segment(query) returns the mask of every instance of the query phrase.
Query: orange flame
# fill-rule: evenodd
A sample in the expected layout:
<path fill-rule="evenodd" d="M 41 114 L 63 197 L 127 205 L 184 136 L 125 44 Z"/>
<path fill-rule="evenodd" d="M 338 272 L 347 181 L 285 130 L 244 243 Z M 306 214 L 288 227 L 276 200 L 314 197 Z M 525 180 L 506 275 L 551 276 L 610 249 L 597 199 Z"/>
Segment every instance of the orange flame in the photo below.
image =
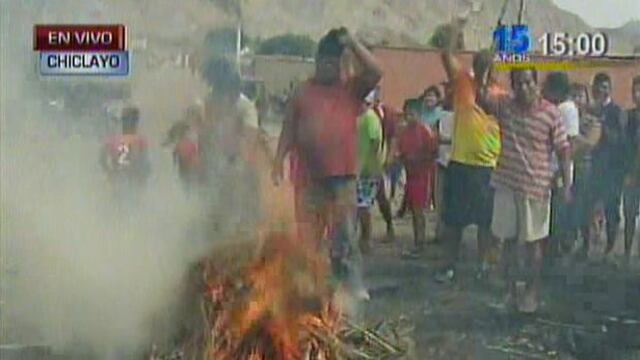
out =
<path fill-rule="evenodd" d="M 259 229 L 257 245 L 260 249 L 256 258 L 238 274 L 225 272 L 222 264 L 208 264 L 205 276 L 207 283 L 206 298 L 209 303 L 207 315 L 211 330 L 206 339 L 205 359 L 228 360 L 279 360 L 324 359 L 328 357 L 321 351 L 313 333 L 332 332 L 337 325 L 338 314 L 330 305 L 331 293 L 327 282 L 328 270 L 327 258 L 295 231 L 292 190 L 290 186 L 273 187 L 269 176 L 270 164 L 268 155 L 257 146 L 248 146 L 249 160 L 259 171 L 261 191 L 260 205 L 268 215 Z M 310 353 L 316 354 L 309 358 Z"/>

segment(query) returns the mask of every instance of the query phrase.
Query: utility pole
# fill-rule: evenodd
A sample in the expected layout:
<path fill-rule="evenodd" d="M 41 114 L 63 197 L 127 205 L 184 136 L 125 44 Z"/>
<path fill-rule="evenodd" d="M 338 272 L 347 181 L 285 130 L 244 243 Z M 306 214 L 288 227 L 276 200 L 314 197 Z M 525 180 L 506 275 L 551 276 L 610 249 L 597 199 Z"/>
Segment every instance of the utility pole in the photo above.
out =
<path fill-rule="evenodd" d="M 242 31 L 243 27 L 242 18 L 242 0 L 234 0 L 234 8 L 236 15 L 237 19 L 236 38 L 236 64 L 237 68 L 241 73 L 241 63 L 242 41 Z"/>
<path fill-rule="evenodd" d="M 236 37 L 236 63 L 239 68 L 240 66 L 240 62 L 242 47 L 242 21 L 238 20 L 237 26 Z"/>
<path fill-rule="evenodd" d="M 526 0 L 520 0 L 520 4 L 518 16 L 518 23 L 519 25 L 523 24 L 523 19 L 525 11 L 526 4 Z"/>

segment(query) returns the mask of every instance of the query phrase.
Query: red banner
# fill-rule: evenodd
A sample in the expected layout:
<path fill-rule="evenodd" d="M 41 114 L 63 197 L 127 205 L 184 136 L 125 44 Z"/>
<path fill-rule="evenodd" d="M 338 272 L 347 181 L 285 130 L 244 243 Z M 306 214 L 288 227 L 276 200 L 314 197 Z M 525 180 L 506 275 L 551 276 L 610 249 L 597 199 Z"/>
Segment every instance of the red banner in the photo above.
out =
<path fill-rule="evenodd" d="M 84 25 L 68 24 L 66 25 L 57 24 L 53 25 L 34 25 L 34 50 L 39 51 L 95 51 L 122 51 L 126 50 L 126 29 L 124 25 L 118 24 L 111 25 L 101 24 L 88 24 Z"/>

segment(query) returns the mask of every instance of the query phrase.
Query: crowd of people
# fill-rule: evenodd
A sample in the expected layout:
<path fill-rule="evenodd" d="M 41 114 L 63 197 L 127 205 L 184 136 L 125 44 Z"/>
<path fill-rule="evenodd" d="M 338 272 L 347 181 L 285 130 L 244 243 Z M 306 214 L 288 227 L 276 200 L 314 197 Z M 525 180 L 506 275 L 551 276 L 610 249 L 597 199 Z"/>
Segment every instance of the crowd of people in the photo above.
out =
<path fill-rule="evenodd" d="M 463 231 L 468 225 L 477 225 L 478 256 L 476 276 L 481 280 L 489 274 L 496 249 L 501 248 L 507 284 L 505 304 L 527 314 L 537 311 L 541 269 L 546 258 L 572 255 L 580 238 L 583 244 L 577 254 L 586 258 L 601 226 L 606 229 L 606 253 L 613 251 L 623 217 L 625 258 L 630 258 L 640 201 L 640 75 L 635 77 L 630 91 L 636 108 L 624 110 L 611 99 L 612 79 L 605 71 L 596 75 L 590 85 L 573 83 L 565 72 L 548 73 L 543 83 L 534 67 L 510 72 L 510 90 L 498 83 L 491 51 L 475 52 L 471 68 L 464 67 L 455 54 L 457 44 L 453 40 L 441 54 L 448 81 L 428 87 L 419 97 L 407 100 L 400 111 L 382 103 L 379 83 L 384 73 L 372 53 L 344 28 L 331 30 L 318 44 L 315 74 L 291 93 L 273 162 L 272 179 L 278 185 L 284 180 L 287 158 L 289 176 L 295 190 L 295 212 L 300 234 L 328 253 L 334 277 L 361 300 L 369 297 L 362 275 L 362 255 L 371 252 L 372 230 L 372 210 L 376 202 L 387 226 L 384 242 L 397 242 L 390 199 L 394 198 L 401 172 L 405 171 L 404 194 L 398 216 L 408 211 L 412 219 L 414 246 L 402 256 L 417 259 L 426 248 L 426 212 L 436 210 L 436 238 L 445 250 L 446 265 L 436 275 L 437 282 L 446 283 L 455 279 Z M 212 87 L 216 117 L 229 117 L 209 131 L 199 112 L 191 108 L 186 121 L 172 127 L 166 143 L 173 145 L 180 175 L 187 189 L 208 177 L 202 166 L 207 153 L 228 154 L 225 161 L 234 162 L 241 151 L 237 138 L 249 136 L 271 157 L 258 126 L 244 116 L 237 72 L 218 62 L 209 66 L 203 74 Z M 105 170 L 128 166 L 135 151 L 144 153 L 144 142 L 130 140 L 138 113 L 129 111 L 121 135 L 107 145 Z M 342 67 L 346 51 L 355 62 L 357 71 L 348 71 Z M 518 247 L 525 246 L 527 271 L 521 271 Z M 462 23 L 453 26 L 453 39 L 457 39 Z"/>
<path fill-rule="evenodd" d="M 612 80 L 604 71 L 596 75 L 590 86 L 571 82 L 566 72 L 549 73 L 542 83 L 535 68 L 513 71 L 510 76 L 511 90 L 501 86 L 493 69 L 493 54 L 488 50 L 474 54 L 471 70 L 464 68 L 454 54 L 456 44 L 452 42 L 442 55 L 442 62 L 449 81 L 428 87 L 419 98 L 406 100 L 401 112 L 381 104 L 379 89 L 371 79 L 382 76 L 374 59 L 363 48 L 359 48 L 363 71 L 355 77 L 340 78 L 338 66 L 342 50 L 326 55 L 323 46 L 333 38 L 331 33 L 324 38 L 318 51 L 316 76 L 303 85 L 293 98 L 282 135 L 276 163 L 279 170 L 286 152 L 295 152 L 294 181 L 304 202 L 323 198 L 325 202 L 310 218 L 329 218 L 328 224 L 314 225 L 332 230 L 348 224 L 341 238 L 336 234 L 335 247 L 350 241 L 352 257 L 357 259 L 371 248 L 371 209 L 377 201 L 387 226 L 386 241 L 394 241 L 394 228 L 386 188 L 394 189 L 399 169 L 404 169 L 406 180 L 402 210 L 409 210 L 413 220 L 414 248 L 403 255 L 417 257 L 425 249 L 425 212 L 435 207 L 437 215 L 437 239 L 445 249 L 446 265 L 435 277 L 440 282 L 451 282 L 455 277 L 463 230 L 470 224 L 478 227 L 478 279 L 486 278 L 490 269 L 492 256 L 501 243 L 507 284 L 506 304 L 527 313 L 537 311 L 541 269 L 546 258 L 571 253 L 580 237 L 584 240 L 577 255 L 586 257 L 600 225 L 606 227 L 607 253 L 612 252 L 621 222 L 621 204 L 624 196 L 625 256 L 630 258 L 638 210 L 638 116 L 640 104 L 640 76 L 634 79 L 631 91 L 636 107 L 625 111 L 611 100 Z M 521 243 L 526 249 L 527 272 L 519 270 L 518 249 Z M 355 228 L 350 222 L 354 219 L 358 221 L 359 238 L 348 240 L 347 230 Z M 344 216 L 349 201 L 354 213 Z M 309 221 L 308 214 L 300 214 L 302 224 Z M 517 282 L 524 282 L 524 291 L 518 292 Z M 348 46 L 359 46 L 355 39 L 349 39 Z M 327 76 L 325 66 L 329 66 L 334 76 Z"/>

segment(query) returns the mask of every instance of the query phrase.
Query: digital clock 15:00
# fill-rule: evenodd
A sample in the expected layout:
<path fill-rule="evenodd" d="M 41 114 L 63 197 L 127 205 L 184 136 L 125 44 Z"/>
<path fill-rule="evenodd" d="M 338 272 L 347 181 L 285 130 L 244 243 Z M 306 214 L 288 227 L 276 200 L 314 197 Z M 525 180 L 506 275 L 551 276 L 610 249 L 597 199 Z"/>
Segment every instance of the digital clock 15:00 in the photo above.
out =
<path fill-rule="evenodd" d="M 545 33 L 537 40 L 541 45 L 541 50 L 543 55 L 558 56 L 574 56 L 601 57 L 606 55 L 609 49 L 609 40 L 606 34 L 598 32 L 596 33 L 580 33 L 576 37 L 564 32 L 553 32 L 549 33 Z"/>

